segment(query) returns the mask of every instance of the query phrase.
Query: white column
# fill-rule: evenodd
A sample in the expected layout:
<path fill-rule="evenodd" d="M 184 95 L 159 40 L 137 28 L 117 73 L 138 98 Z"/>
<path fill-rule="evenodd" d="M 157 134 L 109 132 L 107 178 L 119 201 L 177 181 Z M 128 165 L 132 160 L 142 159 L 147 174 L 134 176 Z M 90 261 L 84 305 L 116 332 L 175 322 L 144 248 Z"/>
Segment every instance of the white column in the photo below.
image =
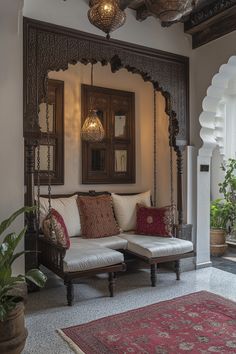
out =
<path fill-rule="evenodd" d="M 196 264 L 197 268 L 201 268 L 206 267 L 211 265 L 210 256 L 210 172 L 211 154 L 207 155 L 198 154 L 197 163 L 197 211 L 197 255 Z"/>

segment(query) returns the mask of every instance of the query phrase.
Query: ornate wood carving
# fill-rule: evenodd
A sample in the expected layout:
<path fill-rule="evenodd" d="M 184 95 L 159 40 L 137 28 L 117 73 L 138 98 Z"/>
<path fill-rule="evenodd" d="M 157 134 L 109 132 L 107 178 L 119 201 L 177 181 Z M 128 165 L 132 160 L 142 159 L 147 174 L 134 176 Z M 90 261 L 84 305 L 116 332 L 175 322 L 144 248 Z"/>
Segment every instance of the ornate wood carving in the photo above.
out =
<path fill-rule="evenodd" d="M 155 89 L 162 92 L 166 99 L 166 112 L 174 123 L 175 127 L 169 143 L 177 149 L 176 141 L 180 140 L 187 143 L 189 135 L 188 126 L 189 117 L 188 104 L 189 66 L 189 58 L 116 40 L 108 41 L 102 37 L 30 19 L 24 18 L 24 137 L 26 141 L 26 163 L 27 169 L 26 173 L 27 179 L 26 204 L 34 205 L 34 181 L 33 177 L 34 163 L 34 150 L 41 135 L 38 116 L 39 102 L 43 102 L 45 98 L 45 81 L 49 71 L 67 70 L 69 64 L 80 62 L 86 64 L 90 62 L 101 62 L 103 66 L 110 62 L 112 73 L 124 67 L 130 72 L 140 74 L 144 80 L 152 82 Z M 33 218 L 30 222 L 31 231 L 26 235 L 25 244 L 26 250 L 33 250 L 37 248 L 37 241 L 29 235 L 34 231 Z M 26 262 L 26 270 L 37 263 L 37 253 L 32 253 L 31 260 Z"/>
<path fill-rule="evenodd" d="M 108 41 L 101 37 L 33 20 L 24 18 L 24 53 L 25 59 L 24 76 L 25 82 L 24 119 L 24 133 L 31 132 L 39 132 L 38 115 L 38 102 L 43 100 L 45 93 L 44 86 L 45 78 L 48 72 L 54 70 L 67 70 L 68 64 L 95 62 L 101 62 L 103 65 L 111 63 L 113 72 L 121 68 L 125 68 L 129 71 L 140 74 L 145 81 L 151 81 L 161 92 L 170 94 L 171 108 L 176 113 L 179 126 L 178 138 L 188 141 L 188 70 L 189 60 L 185 57 L 114 40 Z"/>
<path fill-rule="evenodd" d="M 213 17 L 234 6 L 236 5 L 236 0 L 217 0 L 207 5 L 207 4 L 200 10 L 191 14 L 189 19 L 187 23 L 186 21 L 185 28 L 187 30 L 198 25 L 203 22 L 208 20 Z"/>
<path fill-rule="evenodd" d="M 236 0 L 217 0 L 205 6 L 200 10 L 191 14 L 189 20 L 185 24 L 184 28 L 186 33 L 191 34 L 193 38 L 193 48 L 196 48 L 235 30 L 236 30 Z"/>

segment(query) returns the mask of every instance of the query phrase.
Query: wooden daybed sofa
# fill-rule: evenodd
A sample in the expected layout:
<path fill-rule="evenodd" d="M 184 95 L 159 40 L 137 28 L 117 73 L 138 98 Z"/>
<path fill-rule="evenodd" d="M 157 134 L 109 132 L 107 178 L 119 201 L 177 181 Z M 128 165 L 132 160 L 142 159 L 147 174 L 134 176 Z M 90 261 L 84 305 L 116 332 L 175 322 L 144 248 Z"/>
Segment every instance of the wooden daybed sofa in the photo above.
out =
<path fill-rule="evenodd" d="M 175 237 L 160 237 L 134 234 L 135 232 L 122 232 L 118 235 L 101 238 L 85 239 L 81 237 L 71 237 L 69 250 L 57 245 L 46 238 L 41 234 L 39 238 L 38 246 L 39 250 L 39 263 L 52 271 L 64 280 L 67 290 L 67 301 L 69 306 L 72 305 L 74 296 L 73 287 L 73 281 L 78 278 L 90 276 L 101 273 L 108 273 L 109 287 L 110 296 L 114 296 L 114 289 L 115 279 L 118 272 L 126 270 L 126 259 L 142 260 L 150 266 L 151 285 L 156 287 L 156 273 L 157 265 L 165 262 L 174 261 L 176 279 L 180 280 L 180 259 L 194 257 L 194 247 L 191 241 L 191 227 L 188 228 L 187 232 L 183 233 L 183 228 L 176 226 L 174 231 Z M 53 196 L 52 203 L 52 208 L 59 199 L 69 198 L 73 199 L 73 206 L 77 195 L 84 195 L 97 196 L 105 193 L 88 192 L 90 193 L 79 192 L 73 195 Z M 145 193 L 135 195 L 130 195 L 131 199 L 136 196 L 140 196 Z M 44 204 L 47 199 L 45 197 Z"/>

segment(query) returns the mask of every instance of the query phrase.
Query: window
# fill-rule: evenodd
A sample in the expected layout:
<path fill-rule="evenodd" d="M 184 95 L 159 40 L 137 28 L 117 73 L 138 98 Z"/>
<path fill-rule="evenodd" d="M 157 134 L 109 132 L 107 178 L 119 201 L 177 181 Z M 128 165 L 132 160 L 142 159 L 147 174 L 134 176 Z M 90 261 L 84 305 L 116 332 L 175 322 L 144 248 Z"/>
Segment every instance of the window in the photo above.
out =
<path fill-rule="evenodd" d="M 134 109 L 135 97 L 133 92 L 129 92 L 87 85 L 81 85 L 82 108 L 81 121 L 82 125 L 88 113 L 89 106 L 89 102 L 92 102 L 93 108 L 97 110 L 97 113 L 103 125 L 105 132 L 105 137 L 103 141 L 94 143 L 82 141 L 82 184 L 98 184 L 107 183 L 111 184 L 128 183 L 135 183 L 135 132 Z"/>
<path fill-rule="evenodd" d="M 56 185 L 64 184 L 64 82 L 59 80 L 48 79 L 48 105 L 49 127 L 50 156 L 51 184 Z M 47 133 L 46 110 L 46 103 L 41 103 L 39 106 L 39 123 L 41 128 L 40 151 L 40 185 L 48 185 L 48 148 Z M 35 160 L 35 168 L 37 171 L 37 151 L 36 149 Z"/>

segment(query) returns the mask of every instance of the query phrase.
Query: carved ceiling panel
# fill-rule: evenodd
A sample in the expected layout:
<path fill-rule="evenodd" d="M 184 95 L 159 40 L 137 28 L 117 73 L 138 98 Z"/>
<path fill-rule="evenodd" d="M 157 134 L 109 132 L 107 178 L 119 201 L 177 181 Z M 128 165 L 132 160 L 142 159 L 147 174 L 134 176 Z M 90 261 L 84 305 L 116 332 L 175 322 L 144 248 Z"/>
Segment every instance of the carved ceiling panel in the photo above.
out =
<path fill-rule="evenodd" d="M 162 26 L 167 27 L 172 25 L 177 22 L 183 22 L 185 25 L 185 32 L 193 36 L 193 48 L 196 48 L 200 46 L 235 30 L 236 30 L 236 0 L 175 0 L 177 1 L 169 0 L 119 0 L 121 9 L 124 9 L 128 7 L 136 12 L 136 19 L 139 21 L 143 21 L 150 16 L 160 19 Z M 163 9 L 165 7 L 167 11 L 170 4 L 172 8 L 176 7 L 180 9 L 180 13 L 165 11 L 163 16 Z M 176 2 L 177 6 L 173 6 L 174 2 Z M 87 0 L 89 5 L 89 0 Z"/>

